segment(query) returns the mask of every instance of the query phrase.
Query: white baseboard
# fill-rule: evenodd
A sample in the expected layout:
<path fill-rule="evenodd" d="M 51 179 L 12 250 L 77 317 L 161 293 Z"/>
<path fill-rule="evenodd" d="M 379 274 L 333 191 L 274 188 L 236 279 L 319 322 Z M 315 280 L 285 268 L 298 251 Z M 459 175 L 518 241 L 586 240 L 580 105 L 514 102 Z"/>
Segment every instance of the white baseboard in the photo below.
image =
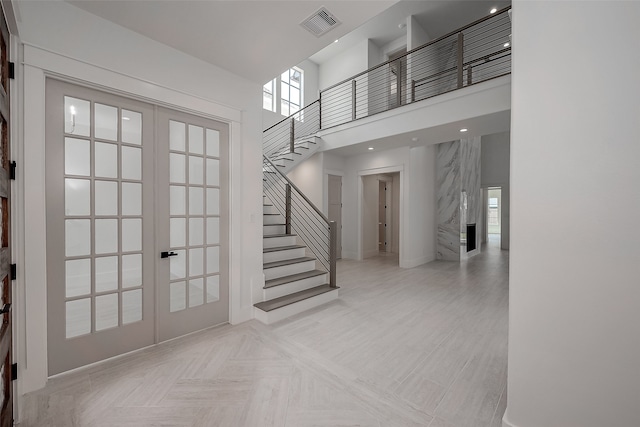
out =
<path fill-rule="evenodd" d="M 407 260 L 400 260 L 398 265 L 402 268 L 413 268 L 432 261 L 435 260 L 435 257 L 422 257 L 420 258 L 413 259 Z"/>

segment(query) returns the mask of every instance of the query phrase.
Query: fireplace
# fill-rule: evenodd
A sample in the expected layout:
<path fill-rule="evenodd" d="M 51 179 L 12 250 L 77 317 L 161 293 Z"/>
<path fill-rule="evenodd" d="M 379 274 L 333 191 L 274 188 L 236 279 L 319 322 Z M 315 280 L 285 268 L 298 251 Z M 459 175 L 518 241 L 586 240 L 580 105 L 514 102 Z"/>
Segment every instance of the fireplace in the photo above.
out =
<path fill-rule="evenodd" d="M 466 251 L 468 252 L 472 251 L 476 249 L 476 224 L 474 223 L 472 224 L 467 224 L 466 229 Z"/>

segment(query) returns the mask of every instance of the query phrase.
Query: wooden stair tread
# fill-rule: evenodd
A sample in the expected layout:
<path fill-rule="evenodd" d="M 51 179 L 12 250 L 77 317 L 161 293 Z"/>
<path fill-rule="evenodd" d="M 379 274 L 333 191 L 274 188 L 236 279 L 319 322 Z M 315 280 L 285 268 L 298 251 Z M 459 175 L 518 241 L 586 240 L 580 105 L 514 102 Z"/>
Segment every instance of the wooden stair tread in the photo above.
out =
<path fill-rule="evenodd" d="M 255 307 L 267 312 L 290 305 L 303 300 L 334 290 L 339 288 L 332 288 L 329 284 L 325 284 L 316 287 L 297 292 L 292 294 L 266 301 L 254 304 Z"/>
<path fill-rule="evenodd" d="M 297 258 L 286 260 L 277 261 L 263 264 L 263 269 L 267 269 L 272 268 L 283 266 L 311 261 L 315 261 L 315 258 L 309 257 L 299 257 L 301 258 Z"/>
<path fill-rule="evenodd" d="M 263 238 L 274 238 L 285 237 L 296 236 L 296 234 L 274 234 L 272 235 L 264 235 Z"/>
<path fill-rule="evenodd" d="M 304 279 L 315 277 L 320 275 L 327 274 L 327 272 L 322 270 L 312 270 L 302 273 L 300 273 L 278 278 L 265 281 L 264 289 L 266 289 L 293 282 Z"/>
<path fill-rule="evenodd" d="M 281 215 L 278 213 L 263 213 L 263 215 Z"/>
<path fill-rule="evenodd" d="M 286 223 L 277 223 L 275 224 L 263 224 L 263 226 L 286 226 Z"/>
<path fill-rule="evenodd" d="M 280 251 L 294 249 L 306 248 L 306 246 L 302 245 L 289 245 L 287 246 L 282 246 L 270 248 L 263 248 L 263 253 L 267 253 Z"/>

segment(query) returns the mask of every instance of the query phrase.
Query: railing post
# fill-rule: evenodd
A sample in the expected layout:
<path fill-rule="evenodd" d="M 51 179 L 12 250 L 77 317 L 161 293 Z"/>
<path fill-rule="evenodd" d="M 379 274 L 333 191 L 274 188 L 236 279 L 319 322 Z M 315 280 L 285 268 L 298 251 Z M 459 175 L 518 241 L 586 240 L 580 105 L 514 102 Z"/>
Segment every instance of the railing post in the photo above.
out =
<path fill-rule="evenodd" d="M 285 234 L 291 234 L 291 188 L 290 184 L 286 184 L 285 187 L 286 191 L 285 210 Z"/>
<path fill-rule="evenodd" d="M 356 79 L 352 80 L 352 120 L 356 120 Z"/>
<path fill-rule="evenodd" d="M 458 88 L 463 88 L 463 49 L 464 37 L 462 32 L 459 31 L 457 41 L 457 72 Z"/>
<path fill-rule="evenodd" d="M 472 67 L 470 64 L 467 69 L 467 85 L 471 85 L 472 83 Z"/>
<path fill-rule="evenodd" d="M 319 109 L 319 120 L 318 129 L 321 130 L 322 128 L 322 92 L 319 92 L 319 97 L 318 101 Z"/>
<path fill-rule="evenodd" d="M 396 86 L 396 107 L 400 107 L 402 102 L 402 61 L 398 59 L 397 62 Z"/>
<path fill-rule="evenodd" d="M 295 140 L 295 118 L 291 117 L 290 132 L 290 153 L 293 153 L 295 150 L 294 142 Z"/>
<path fill-rule="evenodd" d="M 329 261 L 330 269 L 329 273 L 330 279 L 329 283 L 330 287 L 335 288 L 337 287 L 336 277 L 337 247 L 337 225 L 336 221 L 330 221 L 330 230 L 329 253 Z"/>
<path fill-rule="evenodd" d="M 412 79 L 411 82 L 411 102 L 415 102 L 415 94 L 416 84 L 415 80 Z"/>

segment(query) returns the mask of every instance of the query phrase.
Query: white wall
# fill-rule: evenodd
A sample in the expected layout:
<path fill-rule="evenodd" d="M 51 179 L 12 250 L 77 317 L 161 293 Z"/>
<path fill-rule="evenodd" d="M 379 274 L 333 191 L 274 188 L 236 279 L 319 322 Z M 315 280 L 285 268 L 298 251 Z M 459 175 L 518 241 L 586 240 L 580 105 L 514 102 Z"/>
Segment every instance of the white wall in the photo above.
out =
<path fill-rule="evenodd" d="M 306 60 L 295 66 L 303 70 L 303 106 L 306 106 L 315 101 L 319 98 L 319 67 L 314 61 Z M 276 78 L 276 112 L 274 112 L 263 109 L 263 130 L 279 122 L 285 118 L 280 111 L 280 104 L 281 96 L 280 83 L 281 85 L 280 75 L 273 77 Z"/>
<path fill-rule="evenodd" d="M 482 136 L 481 151 L 481 186 L 485 188 L 493 186 L 502 188 L 501 207 L 501 249 L 509 249 L 510 235 L 510 185 L 509 174 L 510 169 L 509 165 L 510 149 L 510 136 L 509 132 L 500 133 Z"/>
<path fill-rule="evenodd" d="M 45 75 L 51 74 L 162 105 L 204 115 L 228 122 L 231 128 L 230 255 L 230 317 L 233 324 L 252 318 L 252 287 L 262 287 L 261 220 L 261 188 L 253 184 L 260 181 L 261 128 L 262 120 L 260 86 L 87 13 L 65 2 L 18 2 L 20 38 L 25 43 L 22 61 L 18 61 L 18 73 L 13 110 L 18 116 L 18 127 L 13 129 L 18 149 L 14 152 L 19 163 L 16 202 L 18 229 L 14 235 L 22 249 L 13 255 L 25 273 L 18 278 L 15 313 L 18 320 L 17 347 L 17 361 L 20 367 L 18 396 L 44 386 L 47 376 L 47 337 L 45 247 L 44 164 L 44 93 Z"/>
<path fill-rule="evenodd" d="M 368 69 L 369 65 L 369 41 L 366 38 L 357 44 L 327 61 L 319 65 L 319 88 L 322 90 Z"/>
<path fill-rule="evenodd" d="M 551 10 L 549 2 L 517 1 L 513 3 L 513 87 L 511 149 L 511 222 L 508 405 L 504 421 L 510 427 L 623 427 L 640 425 L 640 261 L 638 217 L 640 213 L 640 143 L 640 86 L 637 79 L 640 62 L 637 46 L 640 35 L 640 2 L 554 2 Z"/>
<path fill-rule="evenodd" d="M 318 209 L 323 209 L 323 193 L 324 191 L 322 183 L 323 171 L 323 153 L 316 153 L 305 161 L 301 163 L 288 173 L 288 177 L 309 199 Z M 324 213 L 327 213 L 325 209 Z"/>
<path fill-rule="evenodd" d="M 436 186 L 435 165 L 435 146 L 409 148 L 405 147 L 379 151 L 348 157 L 345 161 L 345 176 L 343 180 L 343 258 L 361 259 L 365 253 L 362 244 L 362 209 L 363 190 L 361 177 L 374 174 L 400 172 L 400 188 L 398 192 L 400 201 L 399 262 L 401 267 L 410 268 L 435 259 L 435 190 Z"/>

